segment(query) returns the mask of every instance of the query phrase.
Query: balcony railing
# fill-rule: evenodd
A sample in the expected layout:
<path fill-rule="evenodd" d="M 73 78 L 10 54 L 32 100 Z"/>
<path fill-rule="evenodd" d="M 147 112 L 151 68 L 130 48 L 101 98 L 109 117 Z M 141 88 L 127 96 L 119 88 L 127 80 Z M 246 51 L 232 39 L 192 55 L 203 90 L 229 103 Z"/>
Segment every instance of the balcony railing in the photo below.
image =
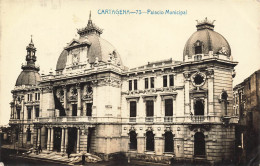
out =
<path fill-rule="evenodd" d="M 164 118 L 164 122 L 173 122 L 173 117 L 171 116 L 165 116 Z"/>
<path fill-rule="evenodd" d="M 197 122 L 195 123 L 203 122 L 205 120 L 205 116 L 203 115 L 193 115 L 195 116 L 191 116 L 192 123 L 193 122 Z"/>
<path fill-rule="evenodd" d="M 154 117 L 145 117 L 145 122 L 153 122 L 154 121 Z"/>
<path fill-rule="evenodd" d="M 136 122 L 136 117 L 130 117 L 129 120 L 129 122 Z"/>

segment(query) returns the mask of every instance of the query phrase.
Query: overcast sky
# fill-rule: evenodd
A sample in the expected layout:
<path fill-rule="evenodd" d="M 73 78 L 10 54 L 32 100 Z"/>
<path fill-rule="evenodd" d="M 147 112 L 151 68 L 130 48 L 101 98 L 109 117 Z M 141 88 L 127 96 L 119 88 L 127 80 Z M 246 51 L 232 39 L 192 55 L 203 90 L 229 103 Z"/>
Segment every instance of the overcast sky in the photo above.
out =
<path fill-rule="evenodd" d="M 1 53 L 1 69 L 0 124 L 7 124 L 10 116 L 10 103 L 12 98 L 11 91 L 14 87 L 17 78 L 21 71 L 21 64 L 25 62 L 26 48 L 30 41 L 30 36 L 33 35 L 33 39 L 36 49 L 37 63 L 41 68 L 40 73 L 48 73 L 51 68 L 55 70 L 57 60 L 64 47 L 74 38 L 78 38 L 77 33 L 77 28 L 84 28 L 87 24 L 90 9 L 91 10 L 93 22 L 101 28 L 104 29 L 102 37 L 110 42 L 117 49 L 121 56 L 124 65 L 130 67 L 134 67 L 146 64 L 146 62 L 172 58 L 176 60 L 183 60 L 183 49 L 186 42 L 192 33 L 196 31 L 196 20 L 202 20 L 206 17 L 211 20 L 216 20 L 215 25 L 215 30 L 224 36 L 230 44 L 234 60 L 239 62 L 235 69 L 237 73 L 233 85 L 238 84 L 255 71 L 259 69 L 260 65 L 259 57 L 260 53 L 260 43 L 259 39 L 260 33 L 260 7 L 260 0 L 242 0 L 194 1 L 170 1 L 166 0 L 162 1 L 147 0 L 141 1 L 124 1 L 100 0 L 96 1 L 82 0 L 41 0 L 37 1 L 27 0 L 0 0 L 0 7 Z M 145 13 L 148 9 L 157 11 L 174 10 L 188 11 L 186 15 L 170 15 L 132 14 L 124 15 L 98 14 L 99 9 L 110 9 L 114 10 L 118 9 L 134 11 L 139 10 Z"/>

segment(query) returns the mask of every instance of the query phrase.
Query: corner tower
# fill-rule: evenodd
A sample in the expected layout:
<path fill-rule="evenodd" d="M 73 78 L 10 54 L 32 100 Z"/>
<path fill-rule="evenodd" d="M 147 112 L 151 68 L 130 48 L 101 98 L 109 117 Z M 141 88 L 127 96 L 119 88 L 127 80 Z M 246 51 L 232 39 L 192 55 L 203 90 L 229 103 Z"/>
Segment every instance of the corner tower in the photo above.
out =
<path fill-rule="evenodd" d="M 232 61 L 233 59 L 231 55 L 231 49 L 229 44 L 225 38 L 220 34 L 214 31 L 214 24 L 215 20 L 213 21 L 208 20 L 207 17 L 202 21 L 198 21 L 197 19 L 197 31 L 193 33 L 189 39 L 187 41 L 184 48 L 183 55 L 183 61 L 187 62 L 192 61 L 197 61 L 211 58 L 215 58 Z"/>

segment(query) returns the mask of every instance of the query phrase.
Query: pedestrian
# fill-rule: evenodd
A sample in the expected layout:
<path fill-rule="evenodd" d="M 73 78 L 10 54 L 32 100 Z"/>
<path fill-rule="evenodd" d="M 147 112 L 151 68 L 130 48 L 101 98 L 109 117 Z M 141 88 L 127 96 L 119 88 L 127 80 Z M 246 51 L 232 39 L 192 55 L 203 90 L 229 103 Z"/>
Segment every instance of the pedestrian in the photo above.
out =
<path fill-rule="evenodd" d="M 71 151 L 69 146 L 67 146 L 66 152 L 68 156 L 69 159 L 70 157 Z"/>
<path fill-rule="evenodd" d="M 38 151 L 39 155 L 41 151 L 42 153 L 42 148 L 40 144 L 38 147 Z"/>
<path fill-rule="evenodd" d="M 82 165 L 86 164 L 85 163 L 85 154 L 83 154 L 82 157 Z"/>

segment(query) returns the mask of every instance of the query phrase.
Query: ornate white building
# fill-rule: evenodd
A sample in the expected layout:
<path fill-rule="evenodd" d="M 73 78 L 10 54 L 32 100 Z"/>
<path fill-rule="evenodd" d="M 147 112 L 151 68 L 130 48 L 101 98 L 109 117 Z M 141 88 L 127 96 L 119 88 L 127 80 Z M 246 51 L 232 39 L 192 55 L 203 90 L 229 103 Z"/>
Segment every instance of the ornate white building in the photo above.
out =
<path fill-rule="evenodd" d="M 232 80 L 234 76 L 234 67 L 238 64 L 232 60 L 231 49 L 226 39 L 214 30 L 213 22 L 206 19 L 196 24 L 197 31 L 193 33 L 186 43 L 183 53 L 183 62 L 170 59 L 150 63 L 146 65 L 131 69 L 124 66 L 116 49 L 108 42 L 101 38 L 102 30 L 95 25 L 90 18 L 86 27 L 78 30 L 79 38 L 71 41 L 63 50 L 56 65 L 56 73 L 51 72 L 47 75 L 38 75 L 39 68 L 35 66 L 36 56 L 36 49 L 32 41 L 27 48 L 26 65 L 21 66 L 23 70 L 17 80 L 15 88 L 12 92 L 13 98 L 11 105 L 11 115 L 10 124 L 13 128 L 13 141 L 18 142 L 18 146 L 38 146 L 40 143 L 43 149 L 65 153 L 68 146 L 75 153 L 83 151 L 97 154 L 107 159 L 116 154 L 123 153 L 132 158 L 167 162 L 172 158 L 179 160 L 203 160 L 216 162 L 232 158 L 235 141 L 235 126 L 239 119 L 234 113 L 232 107 Z"/>

